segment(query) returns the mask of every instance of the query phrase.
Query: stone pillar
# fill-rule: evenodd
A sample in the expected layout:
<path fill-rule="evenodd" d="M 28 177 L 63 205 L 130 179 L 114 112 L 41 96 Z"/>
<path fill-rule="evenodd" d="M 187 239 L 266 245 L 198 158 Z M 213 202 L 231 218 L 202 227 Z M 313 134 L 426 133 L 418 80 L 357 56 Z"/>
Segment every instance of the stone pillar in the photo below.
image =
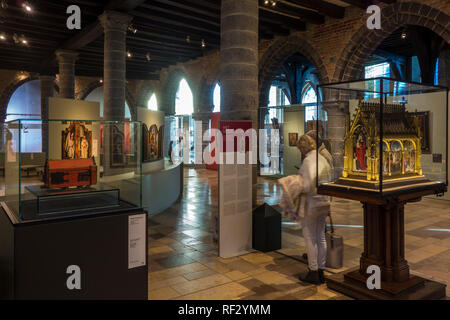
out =
<path fill-rule="evenodd" d="M 61 98 L 74 99 L 75 95 L 75 62 L 78 56 L 78 53 L 70 50 L 57 50 L 56 55 L 59 66 L 59 97 Z"/>
<path fill-rule="evenodd" d="M 252 120 L 254 129 L 258 129 L 258 62 L 259 58 L 258 45 L 258 29 L 259 17 L 258 0 L 222 0 L 221 13 L 221 46 L 220 50 L 221 68 L 221 120 Z M 253 204 L 255 207 L 256 202 L 257 180 L 257 165 L 254 166 L 252 181 L 253 187 Z"/>
<path fill-rule="evenodd" d="M 203 137 L 206 132 L 209 128 L 209 123 L 211 116 L 211 112 L 199 112 L 192 114 L 192 116 L 197 126 L 197 122 L 201 124 L 201 127 L 199 128 L 196 127 L 195 130 L 200 130 L 202 139 L 201 143 L 198 144 L 200 146 L 201 150 L 202 151 L 195 149 L 196 154 L 196 158 L 200 157 L 202 164 L 195 164 L 195 168 L 205 168 L 205 164 L 203 161 L 203 151 L 208 147 L 209 143 L 208 141 L 203 141 Z M 197 143 L 195 143 L 196 148 L 197 148 Z"/>
<path fill-rule="evenodd" d="M 258 89 L 258 0 L 222 0 L 221 23 L 221 49 L 220 53 L 221 65 L 221 120 L 253 120 L 255 127 L 257 127 Z"/>
<path fill-rule="evenodd" d="M 48 98 L 54 96 L 54 85 L 55 77 L 48 75 L 41 75 L 39 77 L 41 89 L 41 119 L 44 120 L 48 119 Z M 47 154 L 48 150 L 48 125 L 44 122 L 41 129 L 42 137 L 42 152 Z"/>
<path fill-rule="evenodd" d="M 447 50 L 443 51 L 442 51 L 439 57 L 439 74 L 438 72 L 439 78 L 439 85 L 450 87 L 450 49 Z"/>
<path fill-rule="evenodd" d="M 104 75 L 103 79 L 104 87 L 104 111 L 103 115 L 105 120 L 123 120 L 125 115 L 126 69 L 126 36 L 127 28 L 132 21 L 132 17 L 124 13 L 112 11 L 106 11 L 98 17 L 104 29 Z"/>
<path fill-rule="evenodd" d="M 344 166 L 344 147 L 345 125 L 346 116 L 349 112 L 348 102 L 336 101 L 331 101 L 327 102 L 322 102 L 323 108 L 327 113 L 328 121 L 328 130 L 327 134 L 330 141 L 331 147 L 331 153 L 333 157 L 334 163 L 334 179 L 339 178 L 342 174 Z"/>

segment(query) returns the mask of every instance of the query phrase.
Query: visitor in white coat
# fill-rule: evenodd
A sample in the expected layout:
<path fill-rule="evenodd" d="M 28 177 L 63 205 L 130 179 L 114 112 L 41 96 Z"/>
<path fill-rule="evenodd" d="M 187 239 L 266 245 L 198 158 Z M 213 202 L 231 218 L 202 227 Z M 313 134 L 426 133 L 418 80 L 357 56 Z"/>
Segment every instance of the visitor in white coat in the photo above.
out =
<path fill-rule="evenodd" d="M 330 210 L 330 197 L 317 194 L 316 185 L 317 170 L 316 161 L 318 161 L 319 171 L 319 184 L 323 182 L 329 182 L 331 179 L 331 167 L 328 160 L 320 154 L 316 160 L 316 143 L 314 139 L 307 135 L 302 135 L 298 141 L 297 146 L 302 154 L 305 158 L 299 171 L 299 175 L 286 177 L 279 180 L 285 194 L 281 206 L 286 211 L 292 215 L 292 207 L 296 207 L 295 213 L 298 217 L 302 217 L 302 229 L 307 249 L 308 257 L 308 266 L 309 270 L 307 274 L 302 274 L 299 279 L 304 282 L 315 284 L 320 284 L 324 282 L 324 278 L 323 274 L 326 261 L 326 245 L 325 232 L 326 218 Z M 301 199 L 299 206 L 297 206 L 293 203 Z"/>

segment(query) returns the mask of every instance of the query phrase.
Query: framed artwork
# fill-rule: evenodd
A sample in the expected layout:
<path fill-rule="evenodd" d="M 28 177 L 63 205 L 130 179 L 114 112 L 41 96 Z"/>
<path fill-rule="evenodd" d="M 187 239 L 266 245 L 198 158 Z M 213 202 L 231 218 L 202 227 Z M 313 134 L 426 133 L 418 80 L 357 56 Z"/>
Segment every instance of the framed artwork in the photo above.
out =
<path fill-rule="evenodd" d="M 355 162 L 354 167 L 355 171 L 366 171 L 367 169 L 367 147 L 368 149 L 367 135 L 363 128 L 359 127 L 355 132 L 354 137 L 354 160 Z"/>
<path fill-rule="evenodd" d="M 288 133 L 289 141 L 289 146 L 297 146 L 298 137 L 298 133 Z"/>
<path fill-rule="evenodd" d="M 148 129 L 146 124 L 143 124 L 142 135 L 143 146 L 142 151 L 142 161 L 145 162 L 157 161 L 163 158 L 163 142 L 164 126 L 162 126 L 158 129 L 157 125 L 153 125 Z"/>
<path fill-rule="evenodd" d="M 430 119 L 431 113 L 430 111 L 426 111 L 424 112 L 413 112 L 412 114 L 416 115 L 418 117 L 421 135 L 421 150 L 422 154 L 431 154 L 432 152 L 431 140 L 430 127 Z"/>
<path fill-rule="evenodd" d="M 62 131 L 62 160 L 69 159 L 87 159 L 92 157 L 92 132 L 85 126 L 89 123 L 83 122 L 73 121 L 75 122 L 67 122 L 64 124 L 68 124 L 68 127 Z"/>
<path fill-rule="evenodd" d="M 111 129 L 110 136 L 111 145 L 110 166 L 113 167 L 124 167 L 126 163 L 125 150 L 125 145 L 124 141 L 125 137 L 121 129 L 118 125 L 112 125 L 110 131 Z"/>

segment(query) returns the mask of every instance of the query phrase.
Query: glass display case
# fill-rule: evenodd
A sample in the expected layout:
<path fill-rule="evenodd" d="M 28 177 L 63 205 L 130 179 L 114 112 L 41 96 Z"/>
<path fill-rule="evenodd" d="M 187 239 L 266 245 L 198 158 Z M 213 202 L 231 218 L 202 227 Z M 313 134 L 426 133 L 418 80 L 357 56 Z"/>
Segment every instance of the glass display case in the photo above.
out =
<path fill-rule="evenodd" d="M 115 212 L 142 207 L 141 166 L 141 122 L 122 121 L 34 120 L 25 120 L 16 120 L 5 123 L 2 137 L 6 146 L 4 154 L 5 160 L 5 198 L 1 204 L 4 210 L 19 223 L 21 222 L 79 215 L 85 215 Z"/>
<path fill-rule="evenodd" d="M 316 115 L 317 130 L 316 141 L 319 146 L 327 139 L 330 145 L 329 152 L 333 158 L 331 174 L 327 175 L 322 173 L 322 156 L 317 152 L 317 185 L 322 189 L 337 188 L 344 192 L 373 192 L 386 193 L 415 188 L 435 188 L 437 194 L 444 192 L 448 183 L 448 88 L 396 81 L 388 78 L 376 78 L 358 81 L 330 84 L 319 86 L 321 92 L 317 110 L 325 110 L 327 114 L 326 120 L 318 111 Z"/>
<path fill-rule="evenodd" d="M 302 162 L 302 156 L 297 147 L 297 141 L 307 131 L 315 126 L 316 104 L 312 105 L 299 105 L 272 106 L 264 108 L 259 108 L 259 117 L 260 129 L 265 130 L 265 134 L 267 138 L 265 142 L 268 158 L 265 162 L 260 159 L 260 175 L 265 176 L 279 177 L 297 174 Z M 272 139 L 272 135 L 277 132 L 272 130 L 278 130 L 279 139 Z"/>

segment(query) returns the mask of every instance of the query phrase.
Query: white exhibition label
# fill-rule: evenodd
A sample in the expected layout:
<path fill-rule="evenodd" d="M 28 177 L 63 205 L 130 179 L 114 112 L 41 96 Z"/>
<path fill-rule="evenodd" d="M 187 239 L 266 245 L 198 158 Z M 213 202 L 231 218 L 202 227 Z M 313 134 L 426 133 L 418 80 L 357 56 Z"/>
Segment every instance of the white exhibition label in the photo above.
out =
<path fill-rule="evenodd" d="M 98 141 L 97 139 L 93 139 L 92 148 L 93 152 L 93 156 L 96 157 L 98 156 Z"/>
<path fill-rule="evenodd" d="M 146 214 L 135 215 L 129 216 L 128 227 L 129 230 L 128 235 L 128 268 L 130 269 L 147 265 L 146 264 Z"/>

